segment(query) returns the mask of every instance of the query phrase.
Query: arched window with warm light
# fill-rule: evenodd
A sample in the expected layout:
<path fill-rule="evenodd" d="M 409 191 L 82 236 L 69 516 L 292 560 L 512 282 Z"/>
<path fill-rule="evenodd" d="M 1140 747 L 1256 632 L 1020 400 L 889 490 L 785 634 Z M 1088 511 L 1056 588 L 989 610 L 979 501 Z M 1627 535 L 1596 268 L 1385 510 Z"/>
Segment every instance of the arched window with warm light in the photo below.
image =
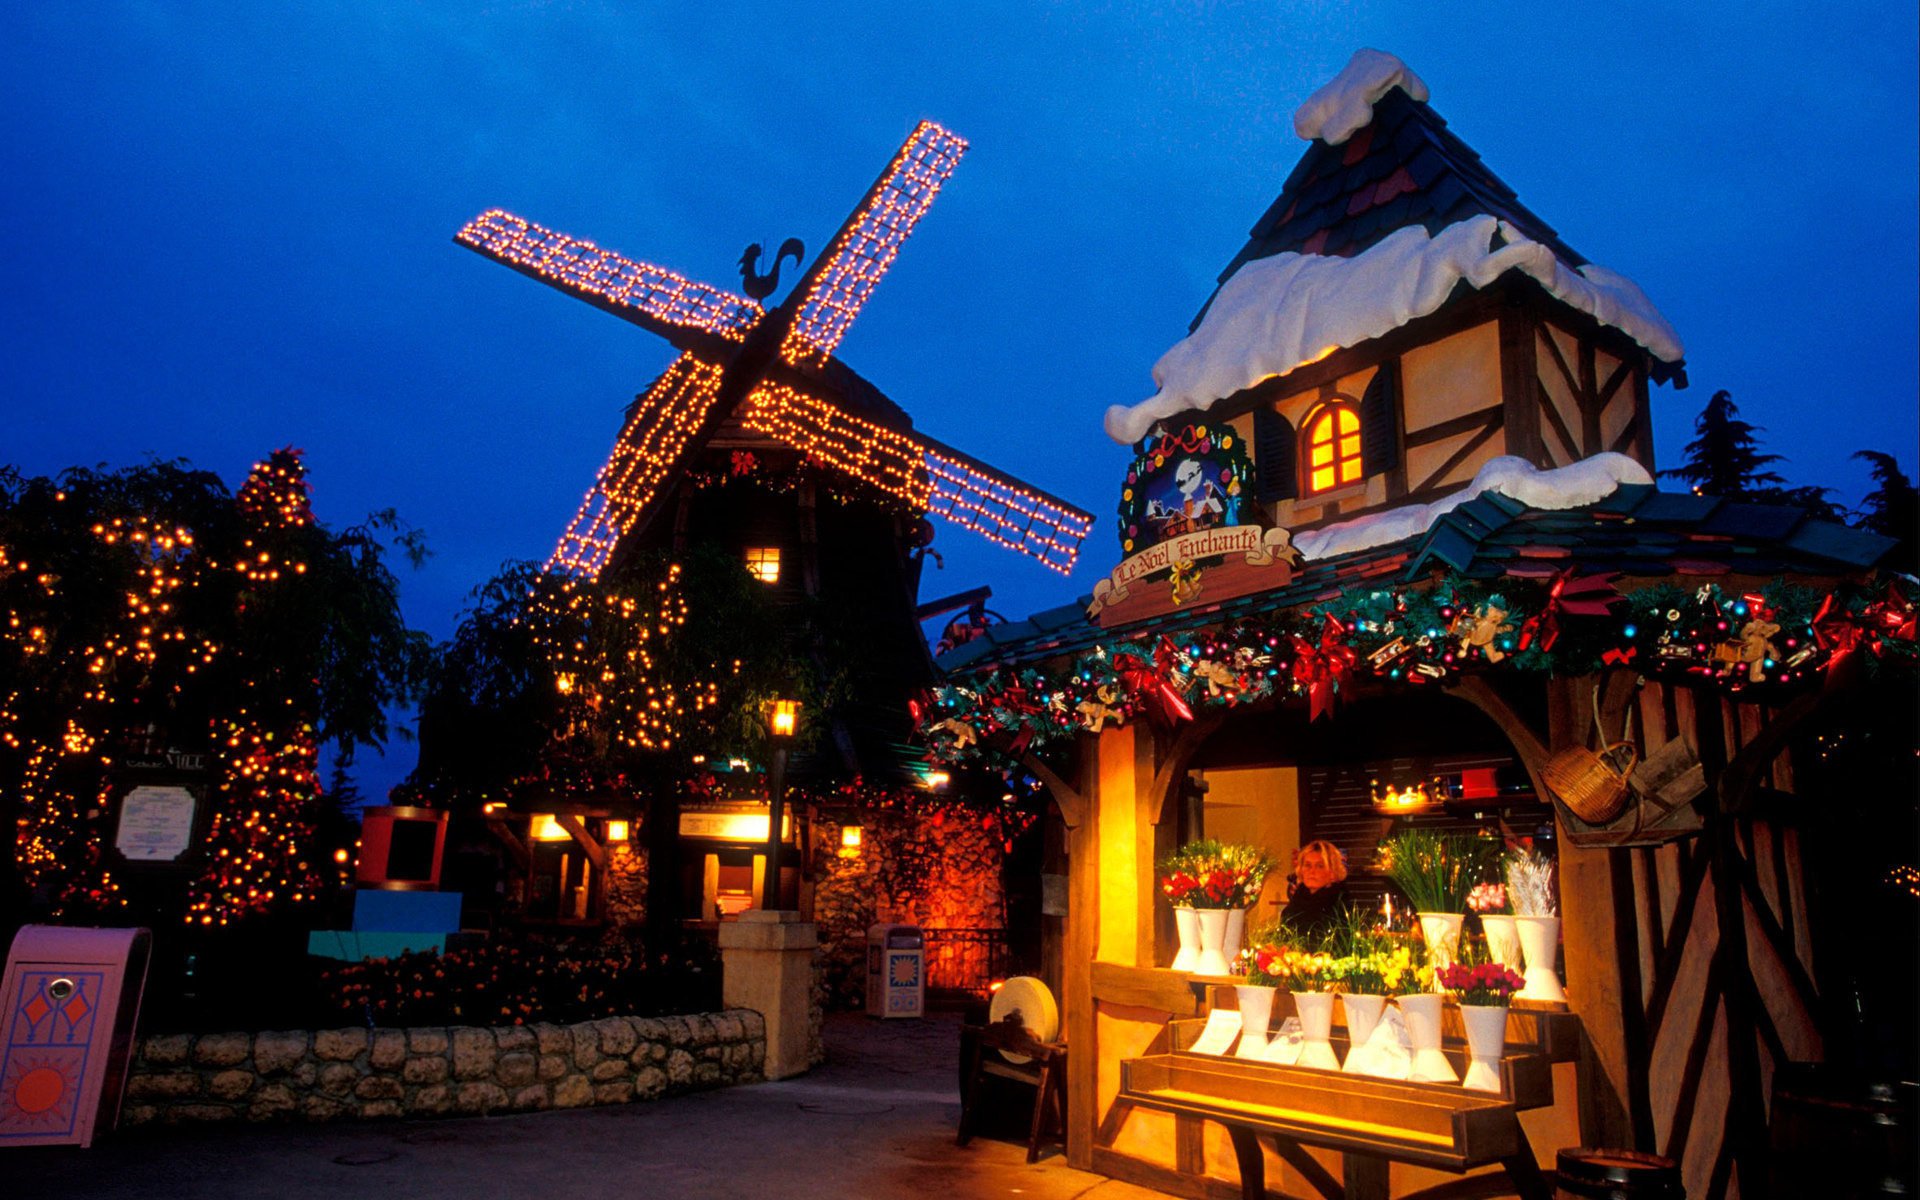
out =
<path fill-rule="evenodd" d="M 1322 406 L 1311 415 L 1302 434 L 1305 490 L 1309 494 L 1326 492 L 1360 481 L 1364 475 L 1361 446 L 1362 441 L 1360 416 L 1355 406 L 1343 403 L 1330 403 Z"/>

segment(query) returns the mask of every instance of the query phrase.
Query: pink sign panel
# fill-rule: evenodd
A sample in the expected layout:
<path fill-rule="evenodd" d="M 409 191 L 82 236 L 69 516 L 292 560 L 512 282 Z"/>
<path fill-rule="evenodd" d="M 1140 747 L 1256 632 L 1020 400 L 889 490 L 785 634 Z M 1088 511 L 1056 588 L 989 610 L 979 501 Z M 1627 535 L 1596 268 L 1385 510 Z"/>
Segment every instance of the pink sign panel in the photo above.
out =
<path fill-rule="evenodd" d="M 119 929 L 107 930 L 28 926 L 16 936 L 0 990 L 0 1145 L 90 1144 L 98 1126 L 110 1128 L 117 1115 L 146 966 L 148 935 L 145 930 Z"/>

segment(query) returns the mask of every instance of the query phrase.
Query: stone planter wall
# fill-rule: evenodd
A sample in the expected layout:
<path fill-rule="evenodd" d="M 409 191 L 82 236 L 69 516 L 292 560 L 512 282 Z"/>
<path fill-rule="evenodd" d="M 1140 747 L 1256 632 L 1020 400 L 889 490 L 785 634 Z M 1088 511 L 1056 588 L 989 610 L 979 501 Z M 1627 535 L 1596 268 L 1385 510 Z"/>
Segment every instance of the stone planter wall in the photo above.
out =
<path fill-rule="evenodd" d="M 972 820 L 927 821 L 891 812 L 863 813 L 861 854 L 847 859 L 827 852 L 817 859 L 814 912 L 822 950 L 821 960 L 830 1008 L 859 1008 L 864 1002 L 867 928 L 880 921 L 917 924 L 927 928 L 998 928 L 1005 923 L 1003 873 L 1006 849 L 996 833 Z"/>
<path fill-rule="evenodd" d="M 130 1078 L 122 1120 L 125 1125 L 233 1120 L 270 1121 L 475 1115 L 623 1103 L 761 1079 L 766 1047 L 764 1020 L 756 1011 L 730 1010 L 721 1013 L 657 1018 L 616 1017 L 570 1025 L 339 1030 L 152 1036 L 143 1040 Z"/>

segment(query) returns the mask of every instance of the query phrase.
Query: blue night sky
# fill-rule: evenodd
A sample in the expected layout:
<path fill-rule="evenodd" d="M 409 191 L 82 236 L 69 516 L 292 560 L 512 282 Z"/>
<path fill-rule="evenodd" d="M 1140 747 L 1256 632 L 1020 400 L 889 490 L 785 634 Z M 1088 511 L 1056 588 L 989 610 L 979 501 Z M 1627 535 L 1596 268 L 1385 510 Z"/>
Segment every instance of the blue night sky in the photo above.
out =
<path fill-rule="evenodd" d="M 1913 4 L 1658 4 L 1458 6 L 1419 3 L 991 6 L 689 5 L 205 5 L 17 3 L 1 9 L 0 372 L 8 399 L 3 460 L 33 473 L 181 455 L 237 484 L 254 458 L 287 443 L 306 449 L 319 515 L 337 527 L 390 505 L 426 533 L 435 558 L 403 579 L 408 619 L 439 637 L 450 633 L 467 592 L 506 559 L 545 557 L 613 440 L 621 407 L 671 359 L 664 342 L 451 244 L 465 219 L 493 205 L 732 290 L 741 246 L 796 235 L 819 248 L 918 118 L 936 118 L 974 146 L 841 348 L 842 357 L 909 409 L 922 429 L 1086 507 L 1102 518 L 1073 581 L 950 530 L 926 596 L 990 581 L 1010 617 L 1081 594 L 1117 554 L 1110 518 L 1126 453 L 1099 430 L 1106 406 L 1147 397 L 1151 363 L 1179 337 L 1301 153 L 1291 111 L 1363 45 L 1398 53 L 1429 83 L 1434 107 L 1570 244 L 1640 283 L 1686 339 L 1691 390 L 1656 389 L 1657 448 L 1670 466 L 1710 392 L 1728 387 L 1797 483 L 1826 483 L 1853 504 L 1868 487 L 1853 450 L 1883 447 L 1916 468 L 1917 21 Z M 378 797 L 411 763 L 405 746 L 361 761 L 362 789 Z"/>

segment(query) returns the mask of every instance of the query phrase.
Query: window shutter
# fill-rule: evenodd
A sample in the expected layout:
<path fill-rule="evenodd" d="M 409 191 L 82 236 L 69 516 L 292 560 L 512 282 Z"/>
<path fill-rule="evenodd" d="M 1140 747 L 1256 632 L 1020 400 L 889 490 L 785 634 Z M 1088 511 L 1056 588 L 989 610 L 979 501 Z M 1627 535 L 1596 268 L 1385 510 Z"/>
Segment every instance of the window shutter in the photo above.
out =
<path fill-rule="evenodd" d="M 1297 439 L 1293 424 L 1269 407 L 1255 409 L 1253 426 L 1255 463 L 1256 497 L 1262 504 L 1295 498 L 1297 491 Z"/>
<path fill-rule="evenodd" d="M 1399 465 L 1399 433 L 1397 389 L 1395 375 L 1396 363 L 1391 360 L 1382 364 L 1372 378 L 1360 404 L 1363 469 L 1369 477 L 1391 469 Z"/>

